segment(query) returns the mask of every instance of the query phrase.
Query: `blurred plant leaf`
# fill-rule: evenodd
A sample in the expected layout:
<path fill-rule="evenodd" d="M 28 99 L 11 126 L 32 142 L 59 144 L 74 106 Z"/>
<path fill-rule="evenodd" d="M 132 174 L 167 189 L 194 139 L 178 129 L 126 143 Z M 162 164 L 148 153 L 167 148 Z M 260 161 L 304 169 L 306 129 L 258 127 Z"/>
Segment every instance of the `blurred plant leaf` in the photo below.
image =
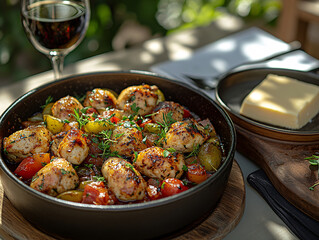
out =
<path fill-rule="evenodd" d="M 112 50 L 112 41 L 123 23 L 128 20 L 133 20 L 150 29 L 151 34 L 162 35 L 182 29 L 196 27 L 206 25 L 226 12 L 241 16 L 245 19 L 264 19 L 265 22 L 273 23 L 278 15 L 279 10 L 281 6 L 280 0 L 139 0 L 135 1 L 129 0 L 91 0 L 91 18 L 89 27 L 86 36 L 81 44 L 65 58 L 66 65 L 88 57 L 107 52 Z M 16 0 L 0 1 L 0 85 L 3 80 L 17 81 L 34 74 L 51 69 L 50 61 L 43 55 L 36 50 L 28 40 L 23 30 L 20 18 L 20 1 Z"/>

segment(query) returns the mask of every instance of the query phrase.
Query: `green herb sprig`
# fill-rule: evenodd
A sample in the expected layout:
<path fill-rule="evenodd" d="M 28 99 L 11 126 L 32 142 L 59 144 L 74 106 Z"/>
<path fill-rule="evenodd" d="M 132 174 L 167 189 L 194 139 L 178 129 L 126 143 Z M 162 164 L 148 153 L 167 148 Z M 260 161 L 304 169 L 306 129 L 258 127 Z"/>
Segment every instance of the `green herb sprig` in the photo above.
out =
<path fill-rule="evenodd" d="M 112 134 L 112 130 L 102 130 L 98 136 L 99 137 L 102 139 L 100 143 L 98 144 L 98 148 L 103 151 L 100 155 L 103 158 L 107 158 L 112 156 L 116 156 L 118 157 L 120 156 L 116 153 L 118 152 L 111 152 L 110 147 L 111 143 L 116 141 L 111 139 Z"/>
<path fill-rule="evenodd" d="M 157 144 L 159 144 L 166 140 L 166 133 L 168 132 L 171 125 L 177 121 L 175 120 L 174 120 L 172 116 L 173 116 L 173 112 L 169 112 L 166 114 L 163 113 L 163 123 L 157 122 L 161 127 L 161 132 L 158 134 L 160 138 L 159 139 L 157 142 Z"/>
<path fill-rule="evenodd" d="M 319 169 L 319 156 L 315 155 L 313 155 L 309 157 L 304 158 L 306 159 L 304 160 L 308 160 L 310 164 L 310 165 L 314 166 L 318 166 Z M 319 181 L 317 182 L 310 187 L 309 186 L 309 190 L 312 190 L 313 191 L 316 186 L 319 186 Z M 318 172 L 318 178 L 319 176 L 319 170 Z"/>
<path fill-rule="evenodd" d="M 163 155 L 166 159 L 172 152 L 172 154 L 176 152 L 176 149 L 172 148 L 167 148 L 169 149 L 165 149 L 163 153 Z"/>
<path fill-rule="evenodd" d="M 52 96 L 48 96 L 45 102 L 45 104 L 40 107 L 43 109 L 49 104 L 52 102 L 53 102 L 53 97 Z"/>
<path fill-rule="evenodd" d="M 191 151 L 186 157 L 187 158 L 194 156 L 197 156 L 199 152 L 200 146 L 200 144 L 195 144 L 193 147 L 192 153 Z"/>
<path fill-rule="evenodd" d="M 74 114 L 71 114 L 76 120 L 77 121 L 79 125 L 79 129 L 80 129 L 84 126 L 89 122 L 89 116 L 85 115 L 86 114 L 81 114 L 79 109 L 74 109 Z M 86 111 L 86 109 L 80 111 L 83 113 L 87 112 Z"/>

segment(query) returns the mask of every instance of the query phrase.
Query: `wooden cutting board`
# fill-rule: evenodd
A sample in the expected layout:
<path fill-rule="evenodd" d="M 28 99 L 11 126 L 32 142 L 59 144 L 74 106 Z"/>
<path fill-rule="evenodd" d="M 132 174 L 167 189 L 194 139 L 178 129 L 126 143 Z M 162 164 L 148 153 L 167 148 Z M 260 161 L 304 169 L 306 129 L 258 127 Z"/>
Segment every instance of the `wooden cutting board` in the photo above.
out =
<path fill-rule="evenodd" d="M 296 207 L 311 217 L 318 221 L 319 221 L 319 185 L 312 191 L 308 188 L 313 185 L 318 179 L 318 170 L 309 169 L 310 163 L 305 158 L 319 153 L 319 142 L 307 143 L 303 143 L 285 142 L 264 137 L 248 131 L 236 125 L 237 135 L 237 150 L 251 160 L 255 162 L 264 170 L 274 186 L 280 194 Z"/>
<path fill-rule="evenodd" d="M 245 188 L 243 176 L 240 168 L 237 162 L 234 161 L 228 183 L 224 193 L 218 205 L 210 215 L 204 219 L 201 223 L 184 230 L 182 233 L 178 233 L 175 237 L 176 240 L 197 239 L 210 239 L 219 240 L 226 236 L 229 232 L 233 230 L 240 220 L 244 211 L 245 203 Z M 1 215 L 0 218 L 1 222 L 0 227 L 0 238 L 8 240 L 20 239 L 23 240 L 52 240 L 54 239 L 35 228 L 27 221 L 20 214 L 13 206 L 5 195 L 1 183 L 0 185 L 0 211 Z"/>

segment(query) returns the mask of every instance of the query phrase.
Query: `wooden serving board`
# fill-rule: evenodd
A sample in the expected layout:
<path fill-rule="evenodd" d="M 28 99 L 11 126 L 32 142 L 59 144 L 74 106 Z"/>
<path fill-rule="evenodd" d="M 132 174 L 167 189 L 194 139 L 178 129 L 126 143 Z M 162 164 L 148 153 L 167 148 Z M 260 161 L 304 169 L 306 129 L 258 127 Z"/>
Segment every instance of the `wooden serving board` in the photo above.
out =
<path fill-rule="evenodd" d="M 243 176 L 240 168 L 237 162 L 234 161 L 228 183 L 224 193 L 219 203 L 212 213 L 198 225 L 184 231 L 175 236 L 175 240 L 198 239 L 210 239 L 219 240 L 226 236 L 229 232 L 233 230 L 240 220 L 244 211 L 245 203 L 245 188 Z M 1 220 L 0 237 L 7 240 L 21 239 L 22 240 L 52 240 L 54 239 L 35 228 L 27 221 L 21 215 L 13 206 L 6 196 L 3 191 L 2 185 L 0 183 L 0 211 L 1 215 L 0 220 Z"/>
<path fill-rule="evenodd" d="M 237 150 L 251 160 L 257 163 L 266 173 L 272 183 L 280 194 L 297 208 L 316 220 L 319 221 L 319 186 L 315 187 L 314 191 L 309 190 L 309 187 L 313 185 L 318 179 L 318 170 L 310 169 L 309 161 L 304 159 L 306 158 L 319 153 L 319 142 L 305 143 L 289 142 L 285 142 L 268 138 L 255 134 L 236 125 L 237 135 Z"/>

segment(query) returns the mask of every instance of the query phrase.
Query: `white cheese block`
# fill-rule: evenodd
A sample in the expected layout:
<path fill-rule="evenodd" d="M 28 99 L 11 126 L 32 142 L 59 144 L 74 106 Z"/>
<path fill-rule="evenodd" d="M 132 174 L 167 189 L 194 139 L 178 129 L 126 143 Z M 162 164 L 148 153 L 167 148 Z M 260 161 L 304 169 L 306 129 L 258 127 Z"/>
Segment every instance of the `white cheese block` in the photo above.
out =
<path fill-rule="evenodd" d="M 319 86 L 307 83 L 291 78 L 270 74 L 246 96 L 241 106 L 240 113 L 241 114 L 252 119 L 265 123 L 291 129 L 299 129 L 308 123 L 319 111 Z"/>

